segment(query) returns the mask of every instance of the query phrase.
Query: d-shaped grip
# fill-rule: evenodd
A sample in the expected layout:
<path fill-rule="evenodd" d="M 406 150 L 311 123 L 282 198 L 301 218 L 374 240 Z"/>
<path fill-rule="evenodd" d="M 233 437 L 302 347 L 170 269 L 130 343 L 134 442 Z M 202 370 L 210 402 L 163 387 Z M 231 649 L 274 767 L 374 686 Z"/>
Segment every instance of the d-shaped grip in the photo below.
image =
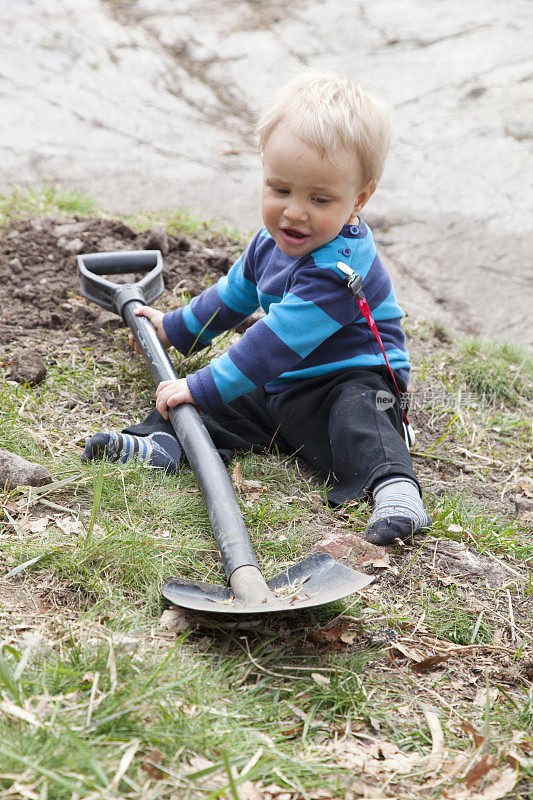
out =
<path fill-rule="evenodd" d="M 81 290 L 84 297 L 106 309 L 122 316 L 125 305 L 134 299 L 148 305 L 155 301 L 164 291 L 164 284 L 162 274 L 163 264 L 161 252 L 157 250 L 140 250 L 138 251 L 119 251 L 80 255 L 77 259 L 79 272 Z M 134 283 L 117 284 L 101 276 L 135 273 L 148 272 L 141 280 Z"/>

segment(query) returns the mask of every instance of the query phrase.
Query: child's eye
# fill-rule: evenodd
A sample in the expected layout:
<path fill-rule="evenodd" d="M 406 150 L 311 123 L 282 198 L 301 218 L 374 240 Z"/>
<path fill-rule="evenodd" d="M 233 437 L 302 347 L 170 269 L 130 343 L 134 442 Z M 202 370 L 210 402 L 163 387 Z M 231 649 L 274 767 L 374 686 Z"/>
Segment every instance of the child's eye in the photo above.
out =
<path fill-rule="evenodd" d="M 285 195 L 289 194 L 289 190 L 282 187 L 280 187 L 274 186 L 276 187 L 272 187 L 273 191 L 276 193 L 281 195 Z"/>
<path fill-rule="evenodd" d="M 315 197 L 314 200 L 317 204 L 322 205 L 326 204 L 330 202 L 330 200 L 329 198 L 321 197 Z"/>

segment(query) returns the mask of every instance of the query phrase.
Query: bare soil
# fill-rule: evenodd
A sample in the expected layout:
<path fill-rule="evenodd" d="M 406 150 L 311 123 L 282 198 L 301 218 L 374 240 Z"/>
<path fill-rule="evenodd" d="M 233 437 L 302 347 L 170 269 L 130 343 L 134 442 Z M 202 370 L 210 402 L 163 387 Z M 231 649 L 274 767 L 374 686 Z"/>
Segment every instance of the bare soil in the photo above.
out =
<path fill-rule="evenodd" d="M 50 356 L 54 348 L 73 337 L 82 338 L 96 348 L 106 349 L 106 343 L 100 332 L 106 326 L 120 327 L 124 324 L 119 318 L 87 303 L 80 295 L 76 254 L 120 250 L 161 249 L 165 258 L 164 280 L 167 293 L 178 288 L 194 296 L 227 271 L 233 260 L 234 242 L 216 233 L 205 241 L 182 236 L 174 237 L 157 230 L 137 233 L 121 222 L 102 219 L 70 220 L 50 218 L 18 220 L 0 232 L 0 345 L 26 345 Z"/>

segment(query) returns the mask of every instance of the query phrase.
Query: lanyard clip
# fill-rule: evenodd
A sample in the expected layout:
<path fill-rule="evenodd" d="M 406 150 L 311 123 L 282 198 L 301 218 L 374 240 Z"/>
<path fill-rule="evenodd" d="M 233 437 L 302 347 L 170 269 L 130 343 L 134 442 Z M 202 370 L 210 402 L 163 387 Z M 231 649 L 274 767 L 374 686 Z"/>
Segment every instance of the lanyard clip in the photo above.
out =
<path fill-rule="evenodd" d="M 360 275 L 342 262 L 338 262 L 337 267 L 346 277 L 347 284 L 353 294 L 361 300 L 366 299 L 362 288 L 363 281 Z"/>

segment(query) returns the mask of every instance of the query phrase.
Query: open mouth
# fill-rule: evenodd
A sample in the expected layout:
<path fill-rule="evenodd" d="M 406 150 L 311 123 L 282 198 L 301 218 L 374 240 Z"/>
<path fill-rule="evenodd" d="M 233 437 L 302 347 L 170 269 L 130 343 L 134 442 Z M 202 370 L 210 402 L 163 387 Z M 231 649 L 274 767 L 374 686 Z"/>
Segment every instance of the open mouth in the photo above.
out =
<path fill-rule="evenodd" d="M 290 228 L 282 228 L 281 232 L 284 238 L 288 241 L 292 243 L 301 243 L 309 238 L 309 234 L 303 233 L 296 229 Z"/>

